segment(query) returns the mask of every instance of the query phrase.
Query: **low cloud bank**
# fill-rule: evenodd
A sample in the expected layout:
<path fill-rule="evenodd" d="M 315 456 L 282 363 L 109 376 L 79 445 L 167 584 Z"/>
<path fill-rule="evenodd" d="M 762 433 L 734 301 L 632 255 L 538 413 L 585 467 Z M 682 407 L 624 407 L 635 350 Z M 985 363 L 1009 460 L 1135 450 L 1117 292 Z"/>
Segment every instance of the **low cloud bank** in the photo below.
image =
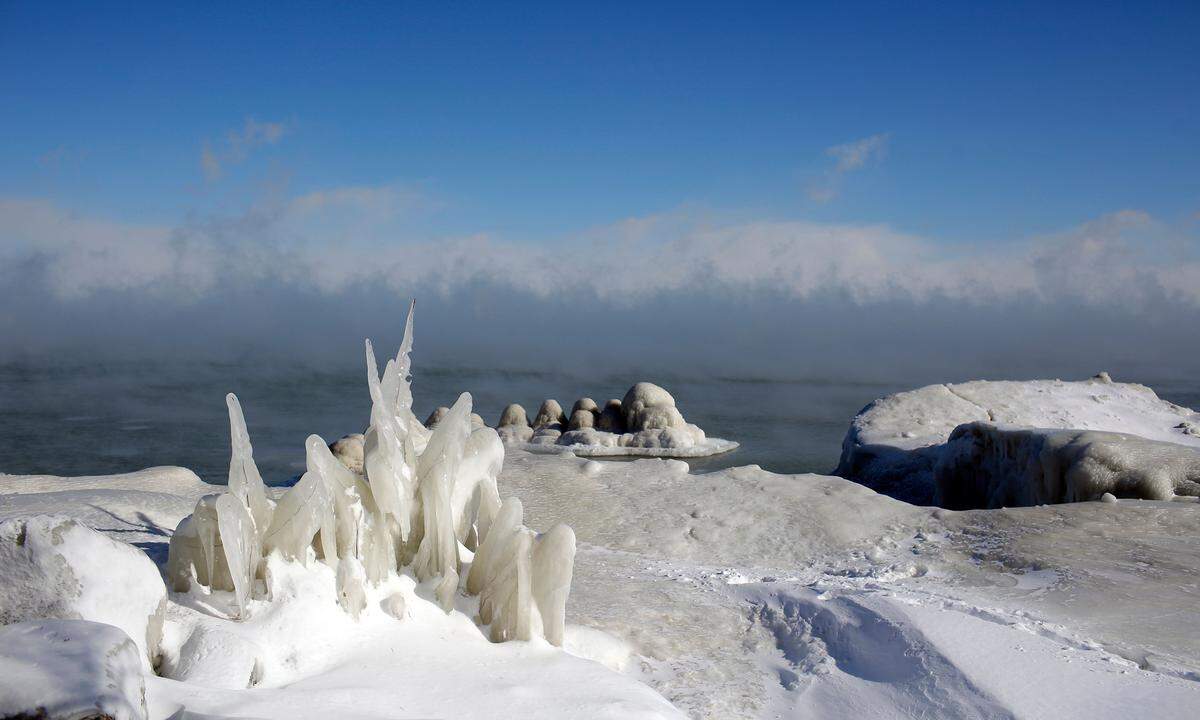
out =
<path fill-rule="evenodd" d="M 551 243 L 513 242 L 483 235 L 434 239 L 410 236 L 406 221 L 420 199 L 400 187 L 342 188 L 254 207 L 242 215 L 193 221 L 174 227 L 127 224 L 74 216 L 42 200 L 0 200 L 0 334 L 0 359 L 28 358 L 52 352 L 221 357 L 257 354 L 313 360 L 344 357 L 367 335 L 395 343 L 407 297 L 416 296 L 428 358 L 470 366 L 670 367 L 773 377 L 935 375 L 1079 374 L 1103 370 L 1194 375 L 1200 342 L 1200 262 L 1197 239 L 1135 210 L 1115 213 L 1057 234 L 1001 246 L 938 243 L 883 227 L 775 221 L 714 225 L 681 213 L 626 221 Z"/>

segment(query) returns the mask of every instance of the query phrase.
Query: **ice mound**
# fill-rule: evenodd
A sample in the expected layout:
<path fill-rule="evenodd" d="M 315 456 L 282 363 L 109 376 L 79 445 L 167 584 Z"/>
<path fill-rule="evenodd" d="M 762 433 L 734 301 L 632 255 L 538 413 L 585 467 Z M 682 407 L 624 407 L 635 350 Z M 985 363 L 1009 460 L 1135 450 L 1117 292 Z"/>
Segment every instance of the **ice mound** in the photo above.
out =
<path fill-rule="evenodd" d="M 497 432 L 505 444 L 537 452 L 560 452 L 565 449 L 580 457 L 621 456 L 698 457 L 728 452 L 738 447 L 737 442 L 716 438 L 708 438 L 702 429 L 685 421 L 673 398 L 664 388 L 648 382 L 638 382 L 629 389 L 622 400 L 610 399 L 602 409 L 591 397 L 576 400 L 568 416 L 556 400 L 544 400 L 531 426 L 522 405 L 512 404 L 506 407 L 497 426 Z"/>
<path fill-rule="evenodd" d="M 1104 374 L 1078 383 L 1055 380 L 1017 381 L 975 381 L 959 384 L 936 384 L 873 401 L 854 418 L 844 440 L 841 457 L 835 473 L 902 500 L 926 505 L 934 502 L 935 487 L 934 470 L 954 429 L 978 421 L 1013 427 L 1110 432 L 1200 449 L 1200 437 L 1189 433 L 1188 428 L 1200 424 L 1200 414 L 1158 398 L 1151 389 L 1141 385 L 1115 382 Z"/>
<path fill-rule="evenodd" d="M 67 517 L 36 516 L 0 522 L 0 624 L 54 618 L 68 620 L 86 620 L 114 626 L 133 639 L 144 666 L 148 670 L 158 658 L 166 604 L 166 590 L 155 564 L 137 548 L 114 540 Z"/>
<path fill-rule="evenodd" d="M 78 620 L 40 620 L 13 624 L 0 629 L 0 718 L 14 718 L 144 720 L 147 716 L 146 690 L 139 649 L 121 629 L 107 624 Z"/>
<path fill-rule="evenodd" d="M 232 616 L 248 618 L 253 602 L 269 595 L 268 568 L 273 558 L 305 566 L 320 562 L 332 570 L 338 606 L 356 619 L 366 606 L 368 590 L 403 569 L 433 588 L 438 604 L 447 612 L 454 611 L 459 594 L 479 595 L 479 618 L 494 641 L 544 639 L 561 646 L 575 550 L 574 534 L 564 525 L 540 535 L 524 526 L 520 500 L 500 501 L 496 480 L 503 466 L 504 446 L 496 432 L 473 418 L 471 394 L 463 393 L 451 408 L 439 408 L 425 425 L 413 415 L 409 373 L 412 342 L 412 308 L 397 357 L 389 360 L 380 376 L 371 342 L 366 340 L 367 379 L 372 405 L 370 426 L 361 440 L 363 475 L 350 470 L 357 455 L 350 435 L 332 446 L 314 434 L 306 442 L 306 473 L 277 499 L 269 497 L 256 465 L 242 409 L 236 395 L 227 395 L 232 449 L 227 492 L 201 496 L 192 514 L 182 519 L 170 541 L 166 574 L 175 592 L 187 592 L 195 585 L 232 594 Z"/>
<path fill-rule="evenodd" d="M 934 504 L 951 509 L 998 508 L 1118 498 L 1169 500 L 1177 495 L 1200 496 L 1200 449 L 1111 432 L 1017 428 L 978 422 L 958 426 L 953 432 L 934 468 L 935 493 Z"/>

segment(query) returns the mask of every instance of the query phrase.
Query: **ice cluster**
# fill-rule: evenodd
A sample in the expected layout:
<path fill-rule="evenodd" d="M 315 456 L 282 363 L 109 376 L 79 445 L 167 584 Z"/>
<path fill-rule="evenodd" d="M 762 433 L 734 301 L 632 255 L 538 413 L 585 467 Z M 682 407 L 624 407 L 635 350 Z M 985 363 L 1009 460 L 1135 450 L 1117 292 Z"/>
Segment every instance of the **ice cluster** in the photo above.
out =
<path fill-rule="evenodd" d="M 544 400 L 531 424 L 524 408 L 518 404 L 509 404 L 502 413 L 496 429 L 505 444 L 536 450 L 569 448 L 579 456 L 627 455 L 698 456 L 726 452 L 737 447 L 737 443 L 717 438 L 707 438 L 704 431 L 696 425 L 686 422 L 670 394 L 660 386 L 647 382 L 638 382 L 627 391 L 623 399 L 610 399 L 602 407 L 590 397 L 579 398 L 567 414 L 555 399 Z"/>
<path fill-rule="evenodd" d="M 185 592 L 194 584 L 232 593 L 239 616 L 246 616 L 252 599 L 266 595 L 266 558 L 273 554 L 304 565 L 320 561 L 335 569 L 338 601 L 346 612 L 355 617 L 365 608 L 367 587 L 404 568 L 431 589 L 444 610 L 451 611 L 460 592 L 479 596 L 479 617 L 494 641 L 527 640 L 539 634 L 555 645 L 562 645 L 566 599 L 572 576 L 575 542 L 571 529 L 562 525 L 540 535 L 524 526 L 521 502 L 513 497 L 501 503 L 496 481 L 503 463 L 504 447 L 496 431 L 473 419 L 471 395 L 466 392 L 428 428 L 413 415 L 409 355 L 412 345 L 412 310 L 411 306 L 401 348 L 379 374 L 371 341 L 366 341 L 368 383 L 372 404 L 370 425 L 359 445 L 351 435 L 330 446 L 316 434 L 306 440 L 306 473 L 277 499 L 271 498 L 256 465 L 240 402 L 234 394 L 227 395 L 232 449 L 227 492 L 202 496 L 192 514 L 182 520 L 170 542 L 166 575 L 175 592 Z M 472 559 L 466 578 L 463 566 Z"/>

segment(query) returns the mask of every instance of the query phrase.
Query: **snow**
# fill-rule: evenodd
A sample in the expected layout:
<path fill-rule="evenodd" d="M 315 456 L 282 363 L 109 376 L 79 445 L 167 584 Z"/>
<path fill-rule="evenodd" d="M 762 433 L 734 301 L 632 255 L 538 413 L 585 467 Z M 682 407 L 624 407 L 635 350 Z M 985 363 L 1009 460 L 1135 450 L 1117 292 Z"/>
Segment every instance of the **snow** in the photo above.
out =
<path fill-rule="evenodd" d="M 497 707 L 538 717 L 660 717 L 751 718 L 800 715 L 885 717 L 950 714 L 1038 717 L 1122 717 L 1133 704 L 1156 717 L 1187 717 L 1200 699 L 1200 617 L 1183 609 L 1195 607 L 1200 515 L 1191 504 L 1132 500 L 962 512 L 913 507 L 837 477 L 774 475 L 749 466 L 696 476 L 681 463 L 657 459 L 611 464 L 510 450 L 498 482 L 504 494 L 524 499 L 521 521 L 541 527 L 572 526 L 577 541 L 562 651 L 543 641 L 492 644 L 473 620 L 476 598 L 458 595 L 452 614 L 442 610 L 433 587 L 404 572 L 363 588 L 365 603 L 357 620 L 339 606 L 337 570 L 270 560 L 263 591 L 237 623 L 234 594 L 200 587 L 169 597 L 162 677 L 145 676 L 152 718 L 166 718 L 185 706 L 190 713 L 267 717 L 327 718 L 353 699 L 357 714 L 368 717 L 494 717 Z M 71 507 L 73 479 L 39 485 Z M 80 494 L 94 501 L 103 483 L 93 480 Z M 195 497 L 178 505 L 177 518 L 191 510 Z M 35 493 L 11 498 L 14 512 Z M 173 681 L 187 665 L 191 680 Z M 126 527 L 111 523 L 116 538 Z"/>
<path fill-rule="evenodd" d="M 1151 389 L 1141 385 L 1113 382 L 1104 375 L 1086 381 L 1066 382 L 1059 380 L 1011 381 L 975 381 L 958 384 L 936 384 L 873 401 L 854 418 L 844 440 L 841 458 L 835 473 L 901 499 L 920 504 L 932 504 L 935 488 L 933 471 L 953 430 L 958 426 L 978 421 L 1013 427 L 1111 432 L 1200 449 L 1200 437 L 1189 430 L 1200 425 L 1200 414 L 1158 398 Z"/>
<path fill-rule="evenodd" d="M 838 477 L 779 476 L 749 466 L 700 475 L 679 472 L 659 459 L 604 466 L 600 472 L 587 472 L 579 459 L 510 452 L 500 486 L 525 498 L 526 519 L 543 525 L 562 521 L 572 526 L 579 541 L 568 621 L 604 632 L 630 651 L 634 673 L 694 718 L 756 717 L 1047 716 L 1030 709 L 1034 701 L 1058 710 L 1054 717 L 1122 717 L 1118 711 L 1091 712 L 1096 708 L 1129 706 L 1138 697 L 1145 713 L 1168 717 L 1188 715 L 1200 699 L 1200 618 L 1185 610 L 1200 600 L 1194 579 L 1200 547 L 1200 516 L 1190 504 L 1127 500 L 990 511 L 955 512 L 907 505 Z M 1030 675 L 1020 665 L 1019 646 L 1040 663 L 1036 699 L 1020 693 Z"/>
<path fill-rule="evenodd" d="M 7 625 L 0 629 L 0 718 L 89 718 L 102 716 L 116 720 L 141 720 L 147 717 L 145 682 L 138 648 L 122 630 L 111 625 L 80 620 L 38 620 Z"/>
<path fill-rule="evenodd" d="M 544 401 L 531 427 L 526 424 L 524 410 L 520 405 L 510 404 L 502 415 L 496 431 L 507 446 L 535 452 L 560 452 L 567 450 L 579 457 L 702 457 L 733 451 L 739 443 L 718 438 L 708 438 L 698 426 L 687 423 L 675 405 L 674 398 L 664 389 L 649 382 L 638 382 L 628 390 L 623 400 L 609 400 L 602 410 L 592 398 L 584 397 L 574 403 L 569 421 L 557 400 L 548 399 Z"/>
<path fill-rule="evenodd" d="M 0 567 L 3 571 L 0 587 L 0 624 L 51 618 L 88 620 L 117 627 L 132 639 L 147 670 L 159 655 L 167 593 L 154 562 L 138 549 L 112 539 L 68 517 L 43 516 L 16 518 L 0 522 Z"/>

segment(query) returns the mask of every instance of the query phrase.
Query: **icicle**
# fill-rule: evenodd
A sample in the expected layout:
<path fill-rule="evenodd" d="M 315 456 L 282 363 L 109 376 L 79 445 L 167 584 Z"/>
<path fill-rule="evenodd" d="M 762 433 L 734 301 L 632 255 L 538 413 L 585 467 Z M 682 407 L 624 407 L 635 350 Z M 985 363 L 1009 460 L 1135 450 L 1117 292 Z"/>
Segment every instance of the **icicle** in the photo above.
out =
<path fill-rule="evenodd" d="M 499 567 L 508 553 L 508 547 L 514 539 L 516 531 L 521 528 L 523 519 L 523 506 L 519 498 L 511 497 L 502 504 L 499 512 L 487 536 L 481 543 L 475 555 L 468 573 L 466 588 L 468 594 L 479 595 L 498 572 Z"/>
<path fill-rule="evenodd" d="M 401 539 L 407 540 L 411 529 L 416 482 L 413 467 L 405 457 L 404 442 L 407 432 L 396 420 L 391 404 L 382 391 L 372 344 L 368 339 L 365 344 L 370 395 L 372 399 L 371 427 L 366 435 L 364 453 L 366 474 L 374 497 L 381 511 L 392 517 L 399 526 Z"/>
<path fill-rule="evenodd" d="M 418 494 L 421 504 L 424 533 L 414 563 L 414 572 L 421 581 L 458 570 L 457 540 L 451 503 L 455 480 L 470 431 L 471 395 L 463 392 L 442 422 L 433 433 L 418 466 L 419 487 Z"/>
<path fill-rule="evenodd" d="M 454 608 L 454 599 L 457 594 L 459 583 L 459 575 L 455 570 L 451 569 L 444 574 L 435 589 L 435 594 L 440 606 L 445 612 L 450 613 Z"/>
<path fill-rule="evenodd" d="M 286 559 L 298 559 L 304 563 L 307 558 L 307 548 L 322 525 L 326 515 L 332 511 L 332 498 L 323 480 L 316 473 L 306 472 L 297 485 L 288 490 L 280 500 L 274 512 L 271 525 L 263 537 L 263 555 L 278 549 Z"/>
<path fill-rule="evenodd" d="M 214 506 L 223 552 L 230 574 L 240 617 L 244 617 L 253 588 L 253 584 L 260 560 L 260 550 L 256 531 L 249 511 L 237 496 L 227 493 L 217 496 Z"/>
<path fill-rule="evenodd" d="M 531 636 L 531 589 L 530 584 L 532 531 L 521 526 L 514 534 L 512 541 L 508 545 L 508 552 L 497 572 L 480 595 L 480 618 L 482 623 L 490 626 L 489 638 L 494 642 L 502 642 L 510 640 L 529 640 Z"/>
<path fill-rule="evenodd" d="M 544 638 L 552 644 L 560 647 L 563 643 L 565 624 L 565 610 L 573 573 L 573 565 L 576 548 L 575 535 L 570 527 L 560 524 L 536 539 L 532 552 L 532 568 L 531 591 L 542 620 Z"/>
<path fill-rule="evenodd" d="M 216 501 L 221 495 L 211 493 L 200 498 L 197 503 L 192 514 L 193 524 L 200 542 L 203 559 L 204 574 L 201 583 L 215 589 L 217 585 L 216 581 L 217 561 L 216 545 L 219 538 L 218 516 L 216 510 Z"/>
<path fill-rule="evenodd" d="M 228 479 L 229 491 L 235 494 L 248 508 L 260 535 L 270 525 L 272 505 L 266 494 L 263 481 L 253 458 L 253 452 L 240 403 L 235 394 L 229 393 L 226 397 L 230 424 L 232 449 Z"/>
<path fill-rule="evenodd" d="M 497 480 L 503 465 L 504 447 L 499 435 L 492 428 L 482 427 L 473 430 L 467 439 L 452 493 L 452 510 L 457 539 L 470 549 L 474 549 L 467 541 L 474 528 L 479 542 L 484 539 L 500 505 L 497 484 Z"/>

